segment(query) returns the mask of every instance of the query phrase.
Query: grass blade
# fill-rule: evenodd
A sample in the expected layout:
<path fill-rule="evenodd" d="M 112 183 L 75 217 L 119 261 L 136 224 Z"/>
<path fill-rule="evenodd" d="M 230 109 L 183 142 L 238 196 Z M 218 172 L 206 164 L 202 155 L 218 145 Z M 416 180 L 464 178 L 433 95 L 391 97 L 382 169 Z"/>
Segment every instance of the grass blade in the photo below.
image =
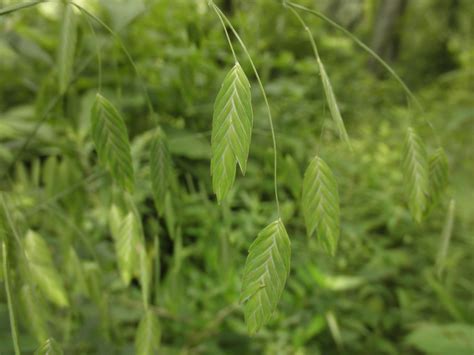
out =
<path fill-rule="evenodd" d="M 54 265 L 51 253 L 46 243 L 40 235 L 30 230 L 27 232 L 24 243 L 26 256 L 28 261 L 29 272 L 33 281 L 37 284 L 39 288 L 45 296 L 48 299 L 59 307 L 65 307 L 69 305 L 66 291 L 60 274 Z"/>

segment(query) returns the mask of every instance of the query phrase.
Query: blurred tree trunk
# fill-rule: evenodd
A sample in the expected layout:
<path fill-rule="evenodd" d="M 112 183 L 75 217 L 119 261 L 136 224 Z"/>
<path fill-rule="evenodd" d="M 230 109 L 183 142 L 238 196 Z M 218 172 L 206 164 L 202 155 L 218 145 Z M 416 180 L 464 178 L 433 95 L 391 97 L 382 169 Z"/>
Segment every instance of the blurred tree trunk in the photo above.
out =
<path fill-rule="evenodd" d="M 364 0 L 353 0 L 349 1 L 335 0 L 331 0 L 324 12 L 328 14 L 330 18 L 336 19 L 336 21 L 350 31 L 353 32 L 363 19 Z"/>
<path fill-rule="evenodd" d="M 227 14 L 231 15 L 233 12 L 233 0 L 223 0 L 223 11 Z"/>
<path fill-rule="evenodd" d="M 371 42 L 371 48 L 384 59 L 388 61 L 393 61 L 397 58 L 399 49 L 401 28 L 400 23 L 406 8 L 407 0 L 382 0 L 379 5 Z M 379 68 L 374 59 L 369 60 L 369 69 L 375 73 L 380 75 Z"/>

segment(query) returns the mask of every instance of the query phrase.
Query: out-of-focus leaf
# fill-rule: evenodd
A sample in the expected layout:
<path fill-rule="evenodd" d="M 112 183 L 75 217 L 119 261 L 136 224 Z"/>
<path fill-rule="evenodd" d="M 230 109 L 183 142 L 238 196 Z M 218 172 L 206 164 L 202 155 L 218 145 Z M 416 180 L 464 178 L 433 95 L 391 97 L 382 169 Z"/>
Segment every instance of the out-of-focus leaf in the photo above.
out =
<path fill-rule="evenodd" d="M 135 350 L 137 355 L 153 355 L 159 353 L 161 336 L 161 328 L 158 319 L 151 310 L 147 310 L 145 314 L 139 324 L 136 335 L 135 340 Z"/>
<path fill-rule="evenodd" d="M 38 286 L 45 296 L 52 302 L 61 307 L 69 306 L 69 304 L 66 292 L 60 275 L 53 262 L 51 254 L 47 244 L 40 235 L 30 230 L 26 234 L 24 245 L 25 247 L 25 252 L 28 262 L 27 271 L 33 280 Z"/>
<path fill-rule="evenodd" d="M 44 306 L 40 303 L 41 299 L 36 293 L 30 286 L 25 284 L 21 289 L 21 298 L 24 310 L 25 318 L 28 320 L 27 325 L 35 337 L 38 343 L 43 343 L 48 337 L 47 327 L 46 322 L 46 316 Z"/>
<path fill-rule="evenodd" d="M 472 355 L 474 352 L 474 328 L 472 325 L 460 323 L 445 324 L 441 325 L 425 323 L 417 326 L 405 339 L 406 343 L 427 354 L 438 355 L 456 354 L 457 355 Z"/>
<path fill-rule="evenodd" d="M 112 27 L 115 31 L 119 31 L 129 24 L 131 22 L 138 16 L 146 10 L 145 4 L 143 0 L 124 0 L 111 2 L 107 0 L 100 0 L 101 4 L 107 9 L 110 14 L 112 22 Z"/>
<path fill-rule="evenodd" d="M 144 243 L 140 243 L 138 246 L 138 251 L 140 274 L 140 281 L 142 292 L 142 296 L 145 307 L 147 307 L 149 302 L 150 295 L 151 277 L 152 277 L 151 272 L 151 259 L 148 254 Z"/>
<path fill-rule="evenodd" d="M 445 190 L 448 184 L 448 163 L 446 155 L 442 148 L 438 148 L 430 158 L 429 161 L 429 170 L 430 192 L 431 205 L 436 206 L 442 197 Z"/>
<path fill-rule="evenodd" d="M 116 254 L 121 277 L 125 285 L 129 285 L 131 280 L 139 266 L 138 252 L 140 247 L 141 238 L 140 233 L 140 227 L 135 215 L 133 212 L 130 212 L 121 219 L 119 225 L 116 224 L 114 213 L 111 213 L 111 219 L 110 224 L 111 232 L 114 238 Z M 111 211 L 115 211 L 113 207 Z"/>
<path fill-rule="evenodd" d="M 206 137 L 201 134 L 194 134 L 190 132 L 182 131 L 171 131 L 167 133 L 169 150 L 172 155 L 182 156 L 189 159 L 208 159 L 211 155 L 211 148 L 208 141 Z"/>

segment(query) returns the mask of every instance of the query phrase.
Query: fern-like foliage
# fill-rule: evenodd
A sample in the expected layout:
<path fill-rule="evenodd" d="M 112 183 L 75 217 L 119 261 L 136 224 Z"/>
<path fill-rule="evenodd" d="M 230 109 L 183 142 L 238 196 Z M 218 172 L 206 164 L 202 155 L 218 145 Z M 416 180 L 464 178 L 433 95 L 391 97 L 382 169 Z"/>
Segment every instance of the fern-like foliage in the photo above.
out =
<path fill-rule="evenodd" d="M 236 163 L 238 163 L 243 174 L 245 173 L 249 150 L 253 123 L 253 113 L 251 103 L 250 83 L 240 65 L 237 62 L 226 76 L 224 80 L 215 102 L 214 109 L 211 144 L 212 155 L 211 160 L 211 173 L 213 181 L 213 188 L 219 202 L 223 200 L 226 196 L 235 181 Z"/>
<path fill-rule="evenodd" d="M 288 235 L 281 219 L 277 219 L 261 231 L 250 247 L 244 270 L 240 300 L 244 303 L 244 311 L 246 323 L 250 334 L 254 334 L 264 325 L 268 322 L 278 303 L 285 285 L 286 280 L 290 270 L 290 265 L 291 247 Z"/>
<path fill-rule="evenodd" d="M 334 256 L 336 251 L 340 230 L 340 220 L 339 197 L 337 183 L 335 178 L 330 168 L 320 157 L 316 156 L 310 163 L 305 173 L 303 182 L 302 203 L 302 208 L 308 236 L 312 236 L 316 232 L 319 240 L 327 252 Z"/>
<path fill-rule="evenodd" d="M 52 338 L 49 338 L 36 350 L 34 354 L 37 355 L 63 355 L 63 352 L 60 346 L 57 342 L 57 341 Z"/>
<path fill-rule="evenodd" d="M 342 140 L 352 149 L 351 143 L 344 124 L 337 102 L 332 86 L 323 64 L 318 56 L 317 60 L 320 71 L 321 78 L 324 90 L 330 111 L 332 117 L 336 126 L 339 135 Z"/>
<path fill-rule="evenodd" d="M 448 184 L 448 161 L 445 153 L 442 148 L 438 148 L 429 159 L 429 170 L 430 192 L 431 206 L 436 206 L 441 199 L 445 191 Z"/>
<path fill-rule="evenodd" d="M 408 202 L 409 208 L 414 219 L 420 224 L 428 205 L 429 187 L 429 168 L 426 149 L 423 142 L 413 128 L 409 127 L 407 131 L 403 153 L 402 168 L 403 169 L 404 183 L 408 198 Z"/>
<path fill-rule="evenodd" d="M 150 152 L 150 170 L 152 186 L 152 189 L 155 205 L 158 212 L 162 217 L 165 209 L 166 195 L 169 190 L 173 174 L 173 168 L 170 154 L 168 148 L 166 136 L 162 129 L 158 128 L 153 139 Z"/>
<path fill-rule="evenodd" d="M 139 324 L 136 335 L 135 340 L 135 349 L 137 355 L 151 355 L 158 354 L 159 352 L 161 336 L 161 328 L 158 319 L 151 310 L 147 310 L 145 314 Z"/>
<path fill-rule="evenodd" d="M 77 40 L 77 22 L 75 16 L 74 10 L 72 5 L 66 4 L 64 8 L 61 30 L 61 34 L 58 52 L 58 63 L 59 89 L 61 94 L 65 93 L 71 79 L 73 70 L 75 52 L 75 48 Z"/>
<path fill-rule="evenodd" d="M 46 243 L 40 235 L 30 230 L 27 232 L 24 243 L 25 253 L 28 261 L 27 270 L 31 279 L 35 282 L 46 298 L 60 307 L 64 307 L 69 305 L 67 295 L 60 275 L 53 262 L 50 251 Z"/>
<path fill-rule="evenodd" d="M 126 126 L 120 114 L 110 101 L 98 93 L 95 102 L 92 108 L 91 119 L 91 125 L 92 137 L 101 163 L 109 169 L 115 181 L 124 189 L 129 191 L 133 191 L 134 185 L 134 174 L 129 140 Z"/>

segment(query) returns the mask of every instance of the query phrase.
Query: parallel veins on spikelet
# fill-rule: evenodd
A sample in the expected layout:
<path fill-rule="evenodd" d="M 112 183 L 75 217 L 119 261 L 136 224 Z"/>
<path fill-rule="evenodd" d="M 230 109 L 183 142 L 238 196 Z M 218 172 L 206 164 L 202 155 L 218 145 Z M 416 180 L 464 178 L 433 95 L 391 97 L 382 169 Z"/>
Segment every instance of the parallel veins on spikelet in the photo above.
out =
<path fill-rule="evenodd" d="M 171 180 L 174 174 L 171 157 L 168 147 L 165 132 L 160 128 L 158 128 L 154 134 L 150 152 L 150 171 L 152 186 L 152 192 L 156 208 L 160 216 L 164 214 L 165 209 L 166 195 L 169 191 Z"/>
<path fill-rule="evenodd" d="M 428 206 L 429 186 L 429 169 L 427 155 L 424 143 L 412 127 L 408 127 L 403 153 L 402 168 L 403 169 L 404 183 L 408 199 L 409 208 L 414 219 L 419 223 L 420 223 Z"/>
<path fill-rule="evenodd" d="M 132 192 L 134 188 L 134 172 L 132 162 L 131 152 L 127 129 L 124 121 L 120 114 L 110 101 L 98 93 L 91 112 L 91 128 L 92 136 L 99 158 L 100 163 L 104 166 L 108 168 L 111 174 L 114 179 L 122 189 Z"/>
<path fill-rule="evenodd" d="M 339 197 L 337 183 L 335 178 L 330 168 L 320 157 L 316 156 L 310 163 L 304 175 L 302 197 L 302 208 L 308 236 L 312 236 L 316 232 L 319 240 L 322 244 L 325 250 L 333 256 L 336 252 L 340 228 L 340 220 Z"/>
<path fill-rule="evenodd" d="M 239 63 L 236 63 L 224 79 L 222 86 L 217 96 L 214 107 L 211 143 L 212 156 L 211 159 L 211 171 L 213 188 L 219 202 L 223 201 L 233 184 L 235 179 L 236 163 L 238 163 L 243 174 L 245 174 L 250 145 L 253 122 L 253 113 L 251 103 L 251 99 L 250 84 L 243 71 Z"/>
<path fill-rule="evenodd" d="M 442 148 L 438 148 L 429 159 L 429 170 L 430 192 L 430 204 L 432 207 L 438 204 L 442 197 L 445 191 L 448 184 L 448 163 L 446 155 Z"/>
<path fill-rule="evenodd" d="M 291 246 L 288 235 L 281 219 L 277 219 L 261 231 L 250 247 L 244 270 L 240 300 L 244 303 L 244 311 L 246 323 L 250 334 L 254 334 L 264 325 L 268 322 L 277 306 L 285 285 L 290 269 Z"/>

